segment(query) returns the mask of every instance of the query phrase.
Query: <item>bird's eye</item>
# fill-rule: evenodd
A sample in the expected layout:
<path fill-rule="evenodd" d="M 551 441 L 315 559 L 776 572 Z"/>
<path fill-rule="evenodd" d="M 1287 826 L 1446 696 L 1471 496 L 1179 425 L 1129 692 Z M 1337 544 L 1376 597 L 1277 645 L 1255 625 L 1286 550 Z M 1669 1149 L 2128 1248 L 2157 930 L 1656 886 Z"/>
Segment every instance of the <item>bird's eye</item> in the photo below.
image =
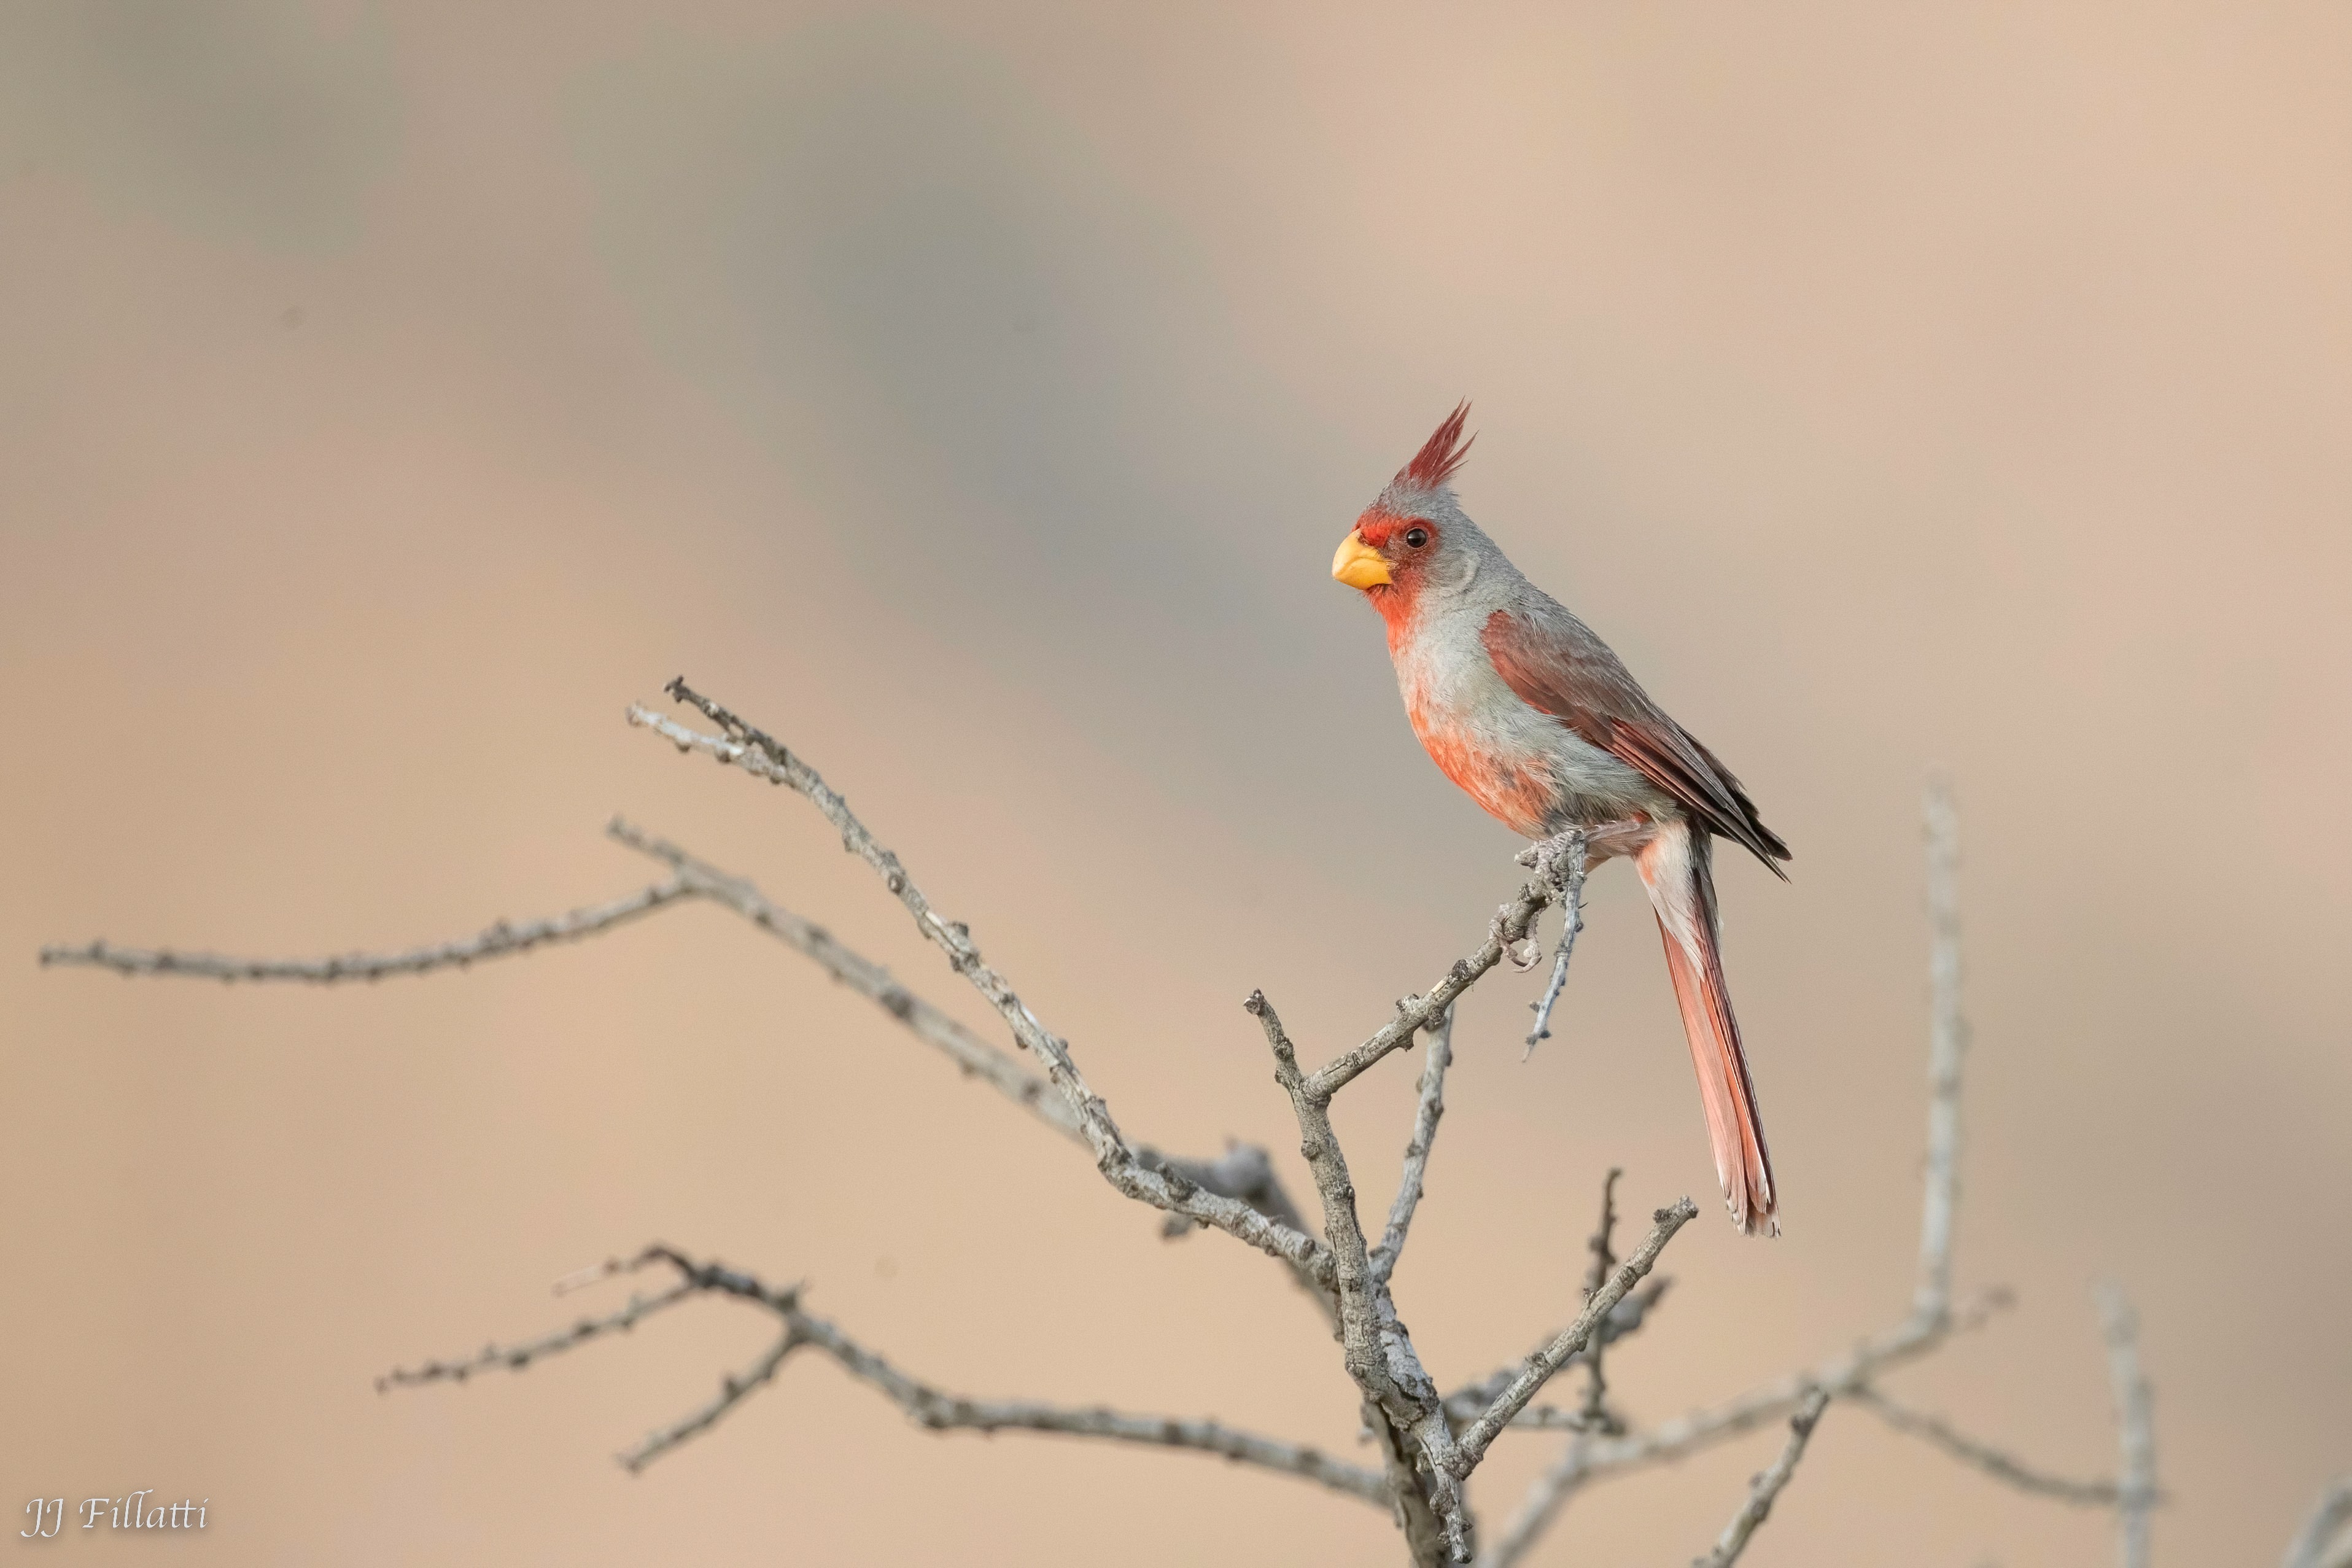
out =
<path fill-rule="evenodd" d="M 1403 538 L 1408 546 L 1414 549 L 1420 549 L 1427 544 L 1429 538 L 1428 531 L 1417 526 L 1407 531 Z"/>

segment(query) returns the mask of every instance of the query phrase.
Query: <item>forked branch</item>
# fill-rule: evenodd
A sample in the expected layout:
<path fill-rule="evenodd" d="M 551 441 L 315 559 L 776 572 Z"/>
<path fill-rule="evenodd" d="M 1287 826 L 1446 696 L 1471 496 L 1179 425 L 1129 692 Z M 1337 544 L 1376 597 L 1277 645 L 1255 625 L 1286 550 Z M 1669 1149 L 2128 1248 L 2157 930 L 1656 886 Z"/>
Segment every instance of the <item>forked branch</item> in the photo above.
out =
<path fill-rule="evenodd" d="M 618 1456 L 625 1468 L 636 1471 L 715 1423 L 771 1381 L 788 1357 L 802 1350 L 817 1352 L 898 1405 L 918 1426 L 931 1431 L 1030 1431 L 1200 1451 L 1315 1482 L 1330 1490 L 1385 1507 L 1391 1499 L 1379 1473 L 1338 1460 L 1309 1446 L 1261 1436 L 1216 1421 L 1132 1414 L 1098 1406 L 1075 1407 L 1023 1400 L 980 1400 L 952 1394 L 905 1373 L 834 1325 L 802 1310 L 800 1286 L 774 1289 L 751 1274 L 692 1258 L 657 1243 L 625 1264 L 607 1265 L 598 1274 L 628 1274 L 658 1263 L 673 1268 L 677 1278 L 666 1290 L 605 1318 L 586 1320 L 507 1349 L 492 1346 L 473 1357 L 395 1370 L 379 1380 L 379 1389 L 466 1379 L 477 1371 L 522 1370 L 539 1359 L 634 1324 L 651 1313 L 693 1295 L 722 1295 L 760 1307 L 776 1318 L 781 1334 L 775 1343 L 745 1371 L 723 1377 L 718 1395 Z"/>
<path fill-rule="evenodd" d="M 1045 1065 L 1047 1079 L 1064 1098 L 1106 1179 L 1125 1194 L 1165 1212 L 1203 1222 L 1265 1251 L 1327 1286 L 1332 1281 L 1329 1255 L 1315 1239 L 1236 1200 L 1208 1191 L 1177 1174 L 1146 1166 L 1135 1156 L 1103 1100 L 1086 1082 L 1065 1043 L 1046 1030 L 1003 975 L 984 963 L 966 924 L 942 918 L 893 853 L 881 846 L 821 775 L 781 744 L 677 679 L 668 689 L 673 697 L 694 707 L 719 729 L 718 734 L 700 733 L 639 705 L 629 710 L 630 721 L 661 735 L 683 751 L 701 752 L 770 783 L 788 786 L 810 801 L 840 834 L 845 849 L 869 864 L 913 919 L 918 931 L 1007 1023 L 1018 1043 Z"/>

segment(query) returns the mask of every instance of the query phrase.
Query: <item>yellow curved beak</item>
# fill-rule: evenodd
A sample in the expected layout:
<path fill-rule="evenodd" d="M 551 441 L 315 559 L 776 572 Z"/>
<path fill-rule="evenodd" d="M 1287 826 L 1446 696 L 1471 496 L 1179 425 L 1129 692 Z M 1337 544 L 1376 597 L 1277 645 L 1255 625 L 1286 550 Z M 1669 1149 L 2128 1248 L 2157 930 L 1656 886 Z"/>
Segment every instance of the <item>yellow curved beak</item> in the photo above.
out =
<path fill-rule="evenodd" d="M 1333 561 L 1332 576 L 1344 584 L 1361 590 L 1392 583 L 1386 562 L 1362 538 L 1360 532 L 1352 531 L 1339 546 Z"/>

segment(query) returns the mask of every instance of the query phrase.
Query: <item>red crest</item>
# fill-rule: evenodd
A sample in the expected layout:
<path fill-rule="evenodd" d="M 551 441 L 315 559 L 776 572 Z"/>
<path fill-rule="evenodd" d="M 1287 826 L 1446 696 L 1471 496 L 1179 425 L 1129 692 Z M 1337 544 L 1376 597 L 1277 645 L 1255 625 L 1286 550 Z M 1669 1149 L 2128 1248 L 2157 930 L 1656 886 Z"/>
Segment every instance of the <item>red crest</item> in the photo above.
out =
<path fill-rule="evenodd" d="M 1464 437 L 1463 430 L 1469 405 L 1465 399 L 1424 444 L 1409 464 L 1396 475 L 1395 483 L 1432 490 L 1445 485 L 1465 461 L 1475 437 Z"/>

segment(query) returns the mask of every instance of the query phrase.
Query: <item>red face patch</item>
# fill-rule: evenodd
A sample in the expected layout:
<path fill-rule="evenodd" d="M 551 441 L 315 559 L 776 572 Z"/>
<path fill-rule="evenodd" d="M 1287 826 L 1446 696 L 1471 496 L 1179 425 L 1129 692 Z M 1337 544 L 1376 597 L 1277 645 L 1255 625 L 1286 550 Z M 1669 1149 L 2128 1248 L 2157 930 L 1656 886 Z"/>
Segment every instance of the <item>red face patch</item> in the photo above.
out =
<path fill-rule="evenodd" d="M 1392 568 L 1412 563 L 1412 558 L 1434 547 L 1440 535 L 1436 524 L 1419 517 L 1402 518 L 1376 508 L 1361 513 L 1355 529 L 1367 544 L 1388 558 Z"/>

